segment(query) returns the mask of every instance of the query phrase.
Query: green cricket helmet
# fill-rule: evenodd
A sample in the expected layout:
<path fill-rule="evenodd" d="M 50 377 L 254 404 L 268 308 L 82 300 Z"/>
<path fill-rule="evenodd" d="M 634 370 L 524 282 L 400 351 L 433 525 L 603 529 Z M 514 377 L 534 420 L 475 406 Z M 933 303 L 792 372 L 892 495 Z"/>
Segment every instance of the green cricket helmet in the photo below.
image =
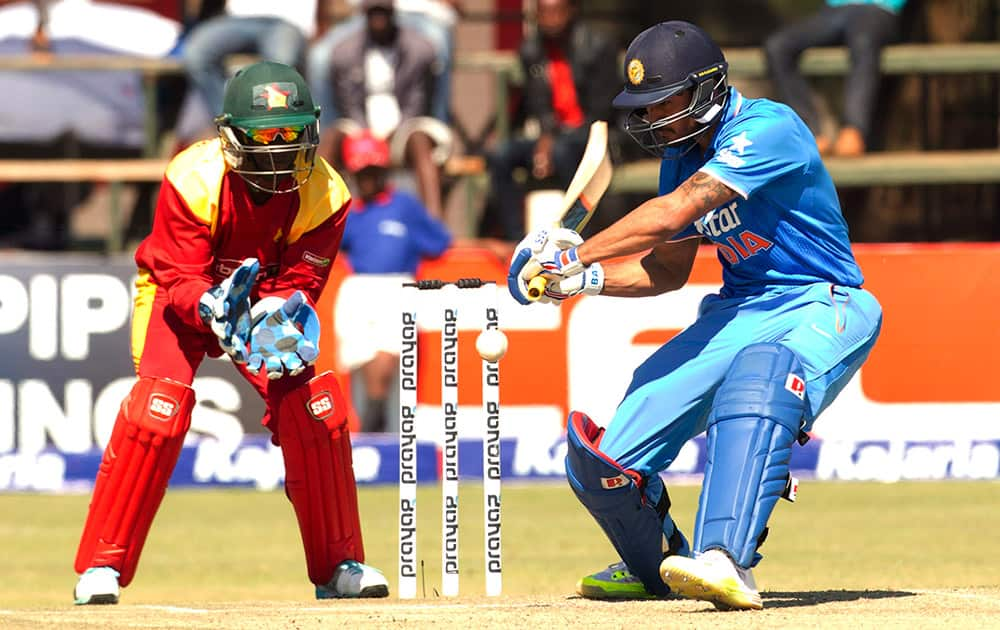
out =
<path fill-rule="evenodd" d="M 215 120 L 221 139 L 224 157 L 232 170 L 238 174 L 252 187 L 268 193 L 286 193 L 299 189 L 312 174 L 316 152 L 319 144 L 319 107 L 314 105 L 310 91 L 303 77 L 293 67 L 270 61 L 262 61 L 241 69 L 228 81 L 224 95 L 223 112 Z"/>

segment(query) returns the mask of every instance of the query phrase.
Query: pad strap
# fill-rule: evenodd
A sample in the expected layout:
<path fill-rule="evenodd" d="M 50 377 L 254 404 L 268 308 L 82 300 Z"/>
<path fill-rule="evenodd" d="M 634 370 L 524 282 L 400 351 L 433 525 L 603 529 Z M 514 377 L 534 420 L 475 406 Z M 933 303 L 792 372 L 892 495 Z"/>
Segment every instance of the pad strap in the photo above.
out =
<path fill-rule="evenodd" d="M 725 549 L 741 567 L 748 568 L 757 564 L 761 557 L 756 551 L 766 533 L 766 524 L 778 499 L 784 494 L 789 483 L 789 463 L 792 445 L 799 434 L 806 408 L 804 370 L 796 355 L 780 344 L 753 344 L 736 355 L 717 393 L 707 423 L 707 456 L 704 479 L 695 526 L 694 548 L 700 552 L 715 548 Z"/>
<path fill-rule="evenodd" d="M 335 568 L 345 560 L 365 561 L 347 419 L 347 408 L 337 380 L 332 372 L 327 371 L 288 393 L 279 405 L 278 432 L 286 470 L 285 491 L 294 508 L 304 546 L 309 577 L 315 585 L 325 585 L 332 579 Z"/>
<path fill-rule="evenodd" d="M 584 413 L 570 412 L 567 427 L 568 450 L 566 460 L 567 479 L 576 496 L 601 527 L 631 572 L 639 578 L 648 592 L 662 596 L 670 593 L 659 574 L 659 566 L 664 556 L 664 530 L 668 524 L 671 531 L 668 539 L 680 547 L 683 538 L 675 528 L 667 513 L 669 500 L 661 483 L 656 503 L 646 499 L 644 477 L 635 471 L 624 468 L 598 448 L 603 429 L 594 424 Z"/>
<path fill-rule="evenodd" d="M 94 490 L 75 562 L 75 570 L 81 574 L 90 567 L 109 566 L 120 572 L 119 582 L 122 587 L 127 586 L 133 578 L 144 543 L 177 461 L 188 429 L 195 400 L 194 391 L 183 383 L 163 378 L 143 377 L 138 380 L 122 404 L 96 477 Z"/>

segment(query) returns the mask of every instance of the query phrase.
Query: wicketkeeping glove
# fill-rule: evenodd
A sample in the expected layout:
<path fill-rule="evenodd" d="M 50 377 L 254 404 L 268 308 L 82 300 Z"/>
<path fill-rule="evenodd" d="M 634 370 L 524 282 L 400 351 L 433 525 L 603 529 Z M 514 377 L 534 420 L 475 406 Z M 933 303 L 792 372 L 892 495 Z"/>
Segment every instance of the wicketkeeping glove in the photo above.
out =
<path fill-rule="evenodd" d="M 267 297 L 255 304 L 252 311 L 253 325 L 250 335 L 250 352 L 246 370 L 255 375 L 264 367 L 268 379 L 275 380 L 286 374 L 295 376 L 317 360 L 320 331 L 320 323 L 315 310 L 309 305 L 303 292 L 297 291 L 286 300 L 278 297 Z"/>
<path fill-rule="evenodd" d="M 556 282 L 563 278 L 578 274 L 584 269 L 576 254 L 576 247 L 584 242 L 579 234 L 569 229 L 559 228 L 550 231 L 544 229 L 533 232 L 520 242 L 516 248 L 508 270 L 508 287 L 511 294 L 519 303 L 526 305 L 532 303 L 528 296 L 528 283 L 536 276 L 543 275 L 551 281 Z"/>
<path fill-rule="evenodd" d="M 219 345 L 232 359 L 235 363 L 246 363 L 248 359 L 247 345 L 251 326 L 250 302 L 249 298 L 259 269 L 259 264 L 256 258 L 246 258 L 232 274 L 218 285 L 213 286 L 201 296 L 199 303 L 199 316 L 218 338 Z"/>

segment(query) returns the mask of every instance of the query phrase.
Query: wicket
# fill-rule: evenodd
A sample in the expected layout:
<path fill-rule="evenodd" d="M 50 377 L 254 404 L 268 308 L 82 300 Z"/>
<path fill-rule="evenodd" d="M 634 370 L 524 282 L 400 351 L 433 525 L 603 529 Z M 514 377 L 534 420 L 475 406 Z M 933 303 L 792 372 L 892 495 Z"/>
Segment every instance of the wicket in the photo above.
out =
<path fill-rule="evenodd" d="M 417 596 L 417 533 L 416 524 L 418 384 L 417 338 L 417 299 L 420 291 L 440 292 L 436 302 L 441 305 L 441 367 L 443 427 L 442 456 L 442 596 L 457 596 L 459 591 L 459 534 L 458 505 L 459 452 L 458 443 L 458 388 L 459 298 L 473 288 L 483 298 L 484 330 L 499 328 L 496 284 L 476 278 L 466 278 L 451 282 L 436 280 L 423 280 L 403 284 L 400 364 L 399 511 L 399 597 L 406 600 Z M 501 482 L 499 372 L 498 364 L 482 360 L 482 387 L 484 516 L 484 554 L 487 596 L 495 596 L 501 593 Z"/>

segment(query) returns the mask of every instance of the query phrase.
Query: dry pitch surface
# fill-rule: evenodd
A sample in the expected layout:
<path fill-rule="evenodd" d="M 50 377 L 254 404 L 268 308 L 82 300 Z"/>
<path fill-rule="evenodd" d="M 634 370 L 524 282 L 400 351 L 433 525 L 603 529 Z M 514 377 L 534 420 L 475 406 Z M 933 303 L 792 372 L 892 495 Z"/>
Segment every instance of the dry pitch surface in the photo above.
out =
<path fill-rule="evenodd" d="M 440 496 L 435 488 L 422 489 L 419 507 L 420 557 L 424 560 L 426 595 L 416 600 L 318 601 L 311 599 L 292 513 L 280 492 L 212 491 L 169 493 L 149 538 L 135 582 L 124 591 L 121 605 L 110 607 L 73 607 L 69 595 L 75 580 L 71 564 L 88 499 L 84 496 L 0 495 L 0 534 L 5 556 L 0 587 L 0 628 L 332 628 L 430 627 L 437 628 L 776 628 L 1000 628 L 1000 501 L 1000 485 L 995 482 L 868 484 L 804 483 L 798 504 L 780 503 L 771 522 L 771 536 L 762 550 L 767 558 L 755 572 L 762 587 L 765 611 L 721 613 L 706 603 L 688 601 L 594 602 L 571 596 L 576 578 L 613 560 L 610 545 L 563 485 L 504 488 L 504 597 L 482 598 L 482 533 L 480 488 L 462 485 L 462 597 L 439 599 Z M 384 569 L 396 589 L 396 509 L 394 488 L 365 488 L 361 495 L 368 562 Z M 688 533 L 697 503 L 697 487 L 671 487 L 675 518 Z"/>
<path fill-rule="evenodd" d="M 701 602 L 675 601 L 601 603 L 574 597 L 542 597 L 462 598 L 452 601 L 341 601 L 322 604 L 284 601 L 219 604 L 177 603 L 169 605 L 123 604 L 115 607 L 73 608 L 46 610 L 0 611 L 0 628 L 175 628 L 198 629 L 223 628 L 395 628 L 412 627 L 455 628 L 664 628 L 919 628 L 980 629 L 1000 627 L 1000 589 L 963 589 L 957 590 L 773 592 L 764 592 L 765 611 L 721 613 Z"/>

